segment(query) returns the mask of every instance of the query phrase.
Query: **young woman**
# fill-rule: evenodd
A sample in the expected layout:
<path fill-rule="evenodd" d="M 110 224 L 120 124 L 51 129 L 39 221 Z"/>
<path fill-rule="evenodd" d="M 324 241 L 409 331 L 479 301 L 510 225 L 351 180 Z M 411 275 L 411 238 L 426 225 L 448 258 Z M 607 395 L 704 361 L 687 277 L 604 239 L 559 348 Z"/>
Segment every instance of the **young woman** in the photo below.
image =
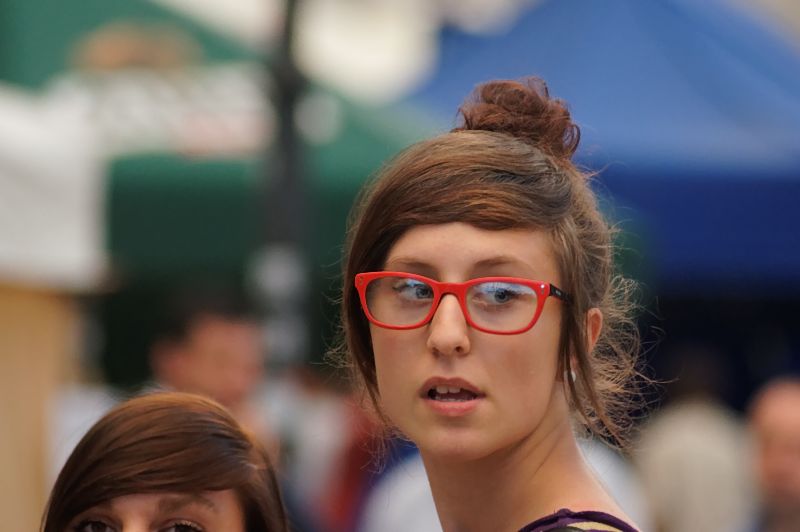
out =
<path fill-rule="evenodd" d="M 462 108 L 463 126 L 410 147 L 389 163 L 363 195 L 348 236 L 344 271 L 343 314 L 346 350 L 357 375 L 381 416 L 420 448 L 443 529 L 447 532 L 578 529 L 632 531 L 636 530 L 587 467 L 575 441 L 577 423 L 603 437 L 623 441 L 628 382 L 634 374 L 638 337 L 628 313 L 630 284 L 614 274 L 611 230 L 599 211 L 587 177 L 570 162 L 580 135 L 563 103 L 550 97 L 541 80 L 501 81 L 483 84 Z"/>
<path fill-rule="evenodd" d="M 254 438 L 244 432 L 227 411 L 215 402 L 195 395 L 180 393 L 158 393 L 132 399 L 115 408 L 95 424 L 76 447 L 56 480 L 42 523 L 42 532 L 284 532 L 288 530 L 279 488 L 267 454 Z"/>

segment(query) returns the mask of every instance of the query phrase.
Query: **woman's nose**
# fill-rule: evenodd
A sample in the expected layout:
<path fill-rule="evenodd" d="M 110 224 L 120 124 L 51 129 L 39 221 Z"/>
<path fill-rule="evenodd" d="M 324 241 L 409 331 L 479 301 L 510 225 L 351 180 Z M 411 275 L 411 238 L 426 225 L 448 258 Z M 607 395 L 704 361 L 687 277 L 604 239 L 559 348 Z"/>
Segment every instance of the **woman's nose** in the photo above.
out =
<path fill-rule="evenodd" d="M 429 325 L 429 330 L 427 346 L 432 353 L 443 355 L 465 355 L 470 351 L 469 326 L 456 296 L 452 294 L 447 294 L 442 297 Z"/>

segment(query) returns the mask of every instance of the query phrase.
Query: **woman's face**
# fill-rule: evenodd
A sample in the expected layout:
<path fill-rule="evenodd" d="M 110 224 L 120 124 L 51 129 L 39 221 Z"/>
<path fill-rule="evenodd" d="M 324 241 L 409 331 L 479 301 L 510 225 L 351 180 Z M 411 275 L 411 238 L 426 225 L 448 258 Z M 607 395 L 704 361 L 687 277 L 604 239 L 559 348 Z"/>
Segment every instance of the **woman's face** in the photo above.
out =
<path fill-rule="evenodd" d="M 173 493 L 138 494 L 122 496 L 87 510 L 74 519 L 68 528 L 68 532 L 245 532 L 245 525 L 243 511 L 235 492 L 231 489 L 222 491 L 208 491 L 195 494 Z"/>
<path fill-rule="evenodd" d="M 417 444 L 424 454 L 463 459 L 476 459 L 543 435 L 569 422 L 569 413 L 563 390 L 557 378 L 561 301 L 548 297 L 541 315 L 532 329 L 517 335 L 499 335 L 478 331 L 468 326 L 455 295 L 444 295 L 431 321 L 425 326 L 408 330 L 392 330 L 370 325 L 381 404 L 384 411 L 400 430 Z M 416 226 L 404 234 L 389 252 L 384 270 L 419 274 L 439 281 L 460 282 L 479 277 L 496 276 L 518 277 L 560 285 L 549 237 L 544 232 L 531 230 L 486 231 L 464 223 Z M 431 390 L 437 387 L 448 392 L 448 400 Z M 467 389 L 471 393 L 458 392 L 457 388 Z"/>

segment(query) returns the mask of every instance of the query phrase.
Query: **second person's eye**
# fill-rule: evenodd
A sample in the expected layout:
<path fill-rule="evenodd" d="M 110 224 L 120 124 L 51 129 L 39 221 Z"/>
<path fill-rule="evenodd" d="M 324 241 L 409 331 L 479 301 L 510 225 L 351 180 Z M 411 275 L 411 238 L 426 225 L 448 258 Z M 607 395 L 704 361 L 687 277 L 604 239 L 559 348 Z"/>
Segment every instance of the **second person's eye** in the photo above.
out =
<path fill-rule="evenodd" d="M 201 526 L 191 522 L 187 521 L 180 521 L 172 524 L 160 532 L 204 532 L 204 530 Z"/>
<path fill-rule="evenodd" d="M 73 528 L 73 532 L 118 532 L 113 527 L 107 524 L 102 521 L 92 519 L 90 520 L 85 520 L 81 522 Z"/>

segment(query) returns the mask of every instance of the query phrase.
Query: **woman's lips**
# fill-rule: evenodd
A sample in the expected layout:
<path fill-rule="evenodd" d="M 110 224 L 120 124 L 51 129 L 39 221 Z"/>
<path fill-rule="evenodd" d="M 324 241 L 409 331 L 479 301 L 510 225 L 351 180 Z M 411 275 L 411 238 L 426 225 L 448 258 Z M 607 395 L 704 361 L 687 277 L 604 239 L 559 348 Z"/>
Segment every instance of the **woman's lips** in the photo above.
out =
<path fill-rule="evenodd" d="M 458 377 L 437 377 L 428 378 L 420 389 L 420 395 L 424 397 L 428 396 L 429 392 L 433 391 L 437 391 L 441 393 L 446 393 L 451 392 L 456 393 L 459 391 L 467 392 L 478 397 L 486 396 L 480 389 L 469 381 Z"/>
<path fill-rule="evenodd" d="M 431 408 L 440 413 L 447 415 L 462 415 L 474 409 L 486 395 L 476 386 L 464 379 L 457 378 L 434 377 L 427 380 L 420 390 L 420 395 Z"/>

